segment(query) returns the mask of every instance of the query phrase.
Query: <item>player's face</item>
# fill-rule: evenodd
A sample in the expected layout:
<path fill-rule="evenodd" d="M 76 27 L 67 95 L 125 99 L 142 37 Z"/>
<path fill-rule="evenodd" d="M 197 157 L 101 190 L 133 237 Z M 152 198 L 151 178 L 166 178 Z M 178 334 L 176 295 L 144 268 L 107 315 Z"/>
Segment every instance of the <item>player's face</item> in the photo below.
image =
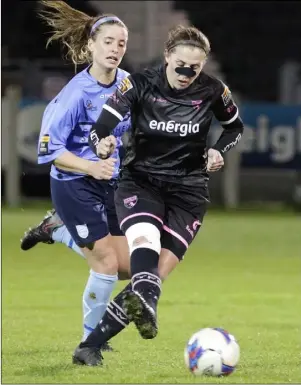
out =
<path fill-rule="evenodd" d="M 109 70 L 116 69 L 119 65 L 126 51 L 127 42 L 128 38 L 128 34 L 127 30 L 123 27 L 115 24 L 116 25 L 103 25 L 98 33 L 95 42 L 91 38 L 89 44 L 89 49 L 91 50 L 93 58 L 93 62 L 104 69 Z"/>
<path fill-rule="evenodd" d="M 166 73 L 168 81 L 171 87 L 177 89 L 184 89 L 190 86 L 200 73 L 206 61 L 206 56 L 205 52 L 201 49 L 196 47 L 190 46 L 181 45 L 176 47 L 171 53 L 165 52 L 165 59 L 167 64 Z"/>

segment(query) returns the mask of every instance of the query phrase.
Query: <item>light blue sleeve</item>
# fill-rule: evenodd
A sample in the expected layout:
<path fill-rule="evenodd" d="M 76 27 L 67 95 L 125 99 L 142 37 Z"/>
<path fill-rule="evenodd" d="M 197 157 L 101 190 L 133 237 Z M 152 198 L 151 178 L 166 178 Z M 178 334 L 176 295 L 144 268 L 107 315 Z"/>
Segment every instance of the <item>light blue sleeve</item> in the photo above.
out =
<path fill-rule="evenodd" d="M 124 133 L 128 131 L 131 127 L 131 119 L 129 114 L 125 116 L 122 122 L 119 123 L 113 131 L 113 135 L 118 138 L 118 137 L 122 137 Z"/>
<path fill-rule="evenodd" d="M 79 99 L 78 95 L 75 91 L 73 95 L 67 94 L 66 89 L 64 89 L 57 97 L 48 104 L 43 116 L 38 145 L 38 163 L 42 164 L 51 162 L 66 151 L 66 144 L 72 130 L 77 122 L 79 114 Z"/>

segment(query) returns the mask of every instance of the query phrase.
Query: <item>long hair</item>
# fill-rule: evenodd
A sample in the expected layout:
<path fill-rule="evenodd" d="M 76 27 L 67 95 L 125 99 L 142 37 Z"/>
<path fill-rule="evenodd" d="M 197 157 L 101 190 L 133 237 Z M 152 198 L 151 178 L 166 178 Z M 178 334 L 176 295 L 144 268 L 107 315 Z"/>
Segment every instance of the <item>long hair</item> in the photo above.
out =
<path fill-rule="evenodd" d="M 85 13 L 75 9 L 68 5 L 65 1 L 59 0 L 39 0 L 43 8 L 38 13 L 39 17 L 52 29 L 52 33 L 47 42 L 46 47 L 54 41 L 60 41 L 67 50 L 66 58 L 71 60 L 76 65 L 88 63 L 92 61 L 91 53 L 88 48 L 88 44 L 89 38 L 95 39 L 101 27 L 95 29 L 91 35 L 91 29 L 96 21 L 104 17 L 111 16 L 116 16 L 111 14 L 101 15 L 94 17 L 90 16 Z M 126 28 L 122 22 L 111 21 L 103 24 L 117 24 Z"/>

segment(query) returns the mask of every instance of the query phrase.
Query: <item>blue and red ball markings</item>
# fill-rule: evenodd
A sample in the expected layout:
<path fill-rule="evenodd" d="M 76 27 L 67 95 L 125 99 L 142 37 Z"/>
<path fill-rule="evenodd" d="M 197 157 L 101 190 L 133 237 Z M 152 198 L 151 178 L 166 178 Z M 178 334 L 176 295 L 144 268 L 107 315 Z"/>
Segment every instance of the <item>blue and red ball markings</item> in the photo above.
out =
<path fill-rule="evenodd" d="M 198 360 L 202 355 L 205 351 L 202 347 L 198 347 L 197 345 L 197 341 L 196 339 L 193 343 L 188 345 L 187 348 L 188 353 L 189 357 L 189 368 L 192 372 L 197 368 L 198 364 Z"/>
<path fill-rule="evenodd" d="M 222 376 L 227 376 L 231 374 L 234 371 L 235 367 L 223 364 L 222 365 Z M 218 331 L 223 335 L 227 342 L 228 343 L 232 342 L 231 341 L 229 334 L 227 331 L 221 328 L 214 328 L 214 330 Z"/>
<path fill-rule="evenodd" d="M 214 328 L 213 330 L 219 331 L 225 338 L 227 342 L 228 343 L 232 342 L 231 341 L 229 334 L 227 331 L 221 328 Z"/>
<path fill-rule="evenodd" d="M 222 376 L 227 376 L 231 374 L 235 369 L 236 368 L 228 365 L 222 364 Z"/>

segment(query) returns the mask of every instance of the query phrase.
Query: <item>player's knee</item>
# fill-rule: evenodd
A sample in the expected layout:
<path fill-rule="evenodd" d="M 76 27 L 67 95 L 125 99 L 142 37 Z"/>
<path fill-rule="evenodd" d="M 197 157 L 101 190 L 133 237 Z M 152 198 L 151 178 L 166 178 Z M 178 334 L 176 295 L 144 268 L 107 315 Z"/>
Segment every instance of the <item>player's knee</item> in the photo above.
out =
<path fill-rule="evenodd" d="M 160 240 L 161 236 L 160 232 L 158 228 L 152 224 L 146 222 L 142 222 L 131 226 L 125 233 L 128 242 L 129 248 L 131 253 L 138 248 L 148 248 L 153 250 L 160 254 L 161 248 L 161 242 Z"/>
<path fill-rule="evenodd" d="M 117 256 L 115 250 L 112 246 L 108 238 L 107 237 L 102 239 L 95 242 L 93 248 L 90 252 L 89 259 L 88 259 L 90 263 L 96 271 L 100 270 L 110 272 L 117 272 L 118 268 L 118 263 Z"/>

